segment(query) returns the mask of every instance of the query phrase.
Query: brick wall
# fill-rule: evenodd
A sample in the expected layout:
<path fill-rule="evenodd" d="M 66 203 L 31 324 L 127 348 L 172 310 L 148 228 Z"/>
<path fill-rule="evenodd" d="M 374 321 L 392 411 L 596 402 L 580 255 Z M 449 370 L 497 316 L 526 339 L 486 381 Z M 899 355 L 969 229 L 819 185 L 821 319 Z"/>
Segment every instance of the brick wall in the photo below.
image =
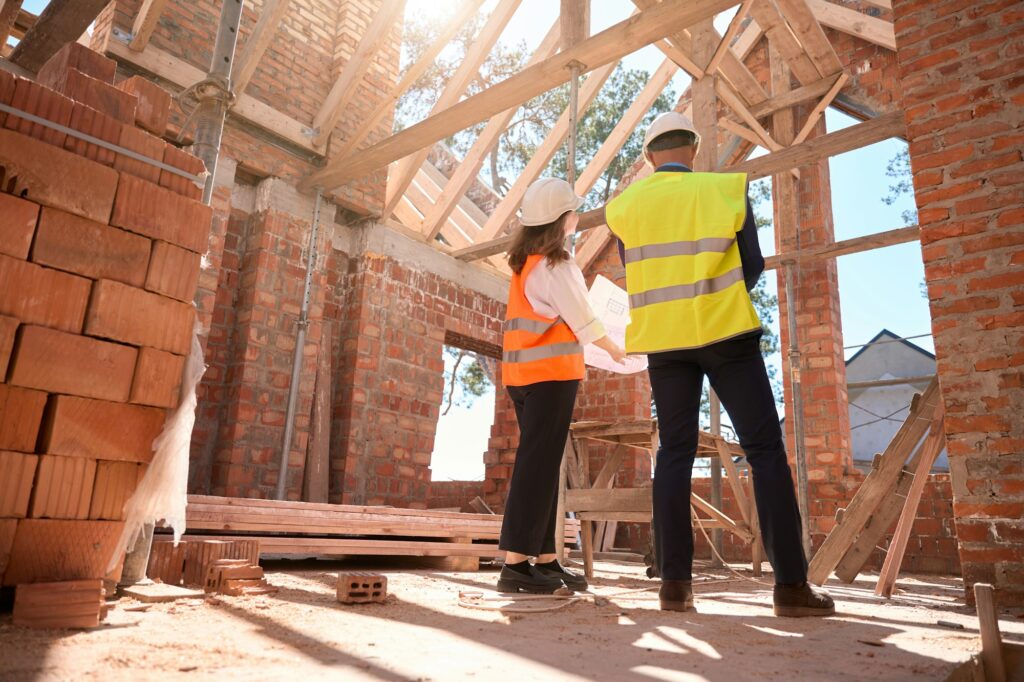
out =
<path fill-rule="evenodd" d="M 468 502 L 478 496 L 482 498 L 484 491 L 484 481 L 433 481 L 430 485 L 430 491 L 427 503 L 427 508 L 459 508 L 469 512 Z"/>
<path fill-rule="evenodd" d="M 968 599 L 974 582 L 993 582 L 1002 605 L 1024 605 L 1024 406 L 1024 267 L 1024 162 L 1021 155 L 1024 117 L 1024 56 L 1020 48 L 1024 34 L 1024 11 L 1019 2 L 895 1 L 895 24 L 913 174 L 941 391 L 946 414 L 945 429 L 953 479 L 954 513 Z"/>

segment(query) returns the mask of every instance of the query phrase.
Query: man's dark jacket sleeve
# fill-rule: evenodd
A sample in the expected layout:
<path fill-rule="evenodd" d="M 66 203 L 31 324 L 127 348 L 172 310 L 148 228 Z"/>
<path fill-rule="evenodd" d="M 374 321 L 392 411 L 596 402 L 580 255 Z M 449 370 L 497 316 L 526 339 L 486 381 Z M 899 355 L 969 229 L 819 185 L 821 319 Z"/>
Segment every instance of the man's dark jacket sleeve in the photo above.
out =
<path fill-rule="evenodd" d="M 765 267 L 765 262 L 761 252 L 757 234 L 757 228 L 749 196 L 746 200 L 746 215 L 744 223 L 740 231 L 737 235 L 737 239 L 746 288 L 749 292 L 755 287 Z"/>

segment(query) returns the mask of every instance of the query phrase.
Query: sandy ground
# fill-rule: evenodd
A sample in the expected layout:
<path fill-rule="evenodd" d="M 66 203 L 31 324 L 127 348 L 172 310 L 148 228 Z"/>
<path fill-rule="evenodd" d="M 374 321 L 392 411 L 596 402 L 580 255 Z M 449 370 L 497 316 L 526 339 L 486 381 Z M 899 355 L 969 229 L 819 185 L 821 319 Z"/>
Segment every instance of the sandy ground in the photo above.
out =
<path fill-rule="evenodd" d="M 153 605 L 141 612 L 139 603 L 125 597 L 115 602 L 104 625 L 91 631 L 32 631 L 14 627 L 8 614 L 0 616 L 0 680 L 145 680 L 149 679 L 286 680 L 616 680 L 673 681 L 682 680 L 941 680 L 979 648 L 974 611 L 964 605 L 959 579 L 903 576 L 898 594 L 889 602 L 873 596 L 874 576 L 865 577 L 852 586 L 829 585 L 841 614 L 827 619 L 782 619 L 772 616 L 770 586 L 741 580 L 722 570 L 702 572 L 695 613 L 660 612 L 654 591 L 636 591 L 653 586 L 639 564 L 599 562 L 591 592 L 611 598 L 575 602 L 556 612 L 520 614 L 460 607 L 459 591 L 479 591 L 493 599 L 494 571 L 451 573 L 411 568 L 415 562 L 274 562 L 266 564 L 268 580 L 281 589 L 275 597 L 220 597 Z M 335 579 L 338 570 L 379 570 L 389 577 L 388 603 L 346 607 L 335 600 Z M 1000 616 L 1005 641 L 1024 642 L 1024 615 L 1011 613 Z M 939 620 L 962 624 L 963 630 L 937 625 Z M 521 603 L 523 607 L 549 606 L 548 602 Z M 508 602 L 483 602 L 490 607 Z"/>

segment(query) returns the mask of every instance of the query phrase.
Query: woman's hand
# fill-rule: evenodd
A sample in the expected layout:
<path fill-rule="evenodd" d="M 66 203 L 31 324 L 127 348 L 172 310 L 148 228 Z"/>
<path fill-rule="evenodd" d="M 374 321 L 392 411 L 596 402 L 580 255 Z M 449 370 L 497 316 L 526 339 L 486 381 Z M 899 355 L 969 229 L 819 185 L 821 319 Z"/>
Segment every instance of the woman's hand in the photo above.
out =
<path fill-rule="evenodd" d="M 606 335 L 594 342 L 595 345 L 608 353 L 615 362 L 619 364 L 624 364 L 627 356 L 626 352 Z"/>

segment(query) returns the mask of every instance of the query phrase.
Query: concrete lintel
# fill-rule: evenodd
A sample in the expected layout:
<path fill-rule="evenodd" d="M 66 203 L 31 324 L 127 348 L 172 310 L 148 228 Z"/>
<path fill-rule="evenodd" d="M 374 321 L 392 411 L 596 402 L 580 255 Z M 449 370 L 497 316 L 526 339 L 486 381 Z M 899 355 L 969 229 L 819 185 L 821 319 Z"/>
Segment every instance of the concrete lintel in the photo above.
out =
<path fill-rule="evenodd" d="M 256 189 L 254 212 L 270 210 L 286 213 L 300 219 L 311 221 L 315 206 L 315 195 L 300 192 L 286 181 L 275 177 L 269 177 L 260 182 Z M 336 208 L 334 204 L 324 200 L 321 204 L 321 227 L 333 224 Z"/>
<path fill-rule="evenodd" d="M 507 300 L 508 283 L 483 271 L 469 263 L 457 260 L 433 248 L 429 245 L 405 236 L 381 223 L 368 222 L 356 227 L 335 225 L 333 247 L 353 257 L 363 253 L 376 253 L 390 257 L 416 271 L 426 271 L 451 282 L 503 303 Z"/>

